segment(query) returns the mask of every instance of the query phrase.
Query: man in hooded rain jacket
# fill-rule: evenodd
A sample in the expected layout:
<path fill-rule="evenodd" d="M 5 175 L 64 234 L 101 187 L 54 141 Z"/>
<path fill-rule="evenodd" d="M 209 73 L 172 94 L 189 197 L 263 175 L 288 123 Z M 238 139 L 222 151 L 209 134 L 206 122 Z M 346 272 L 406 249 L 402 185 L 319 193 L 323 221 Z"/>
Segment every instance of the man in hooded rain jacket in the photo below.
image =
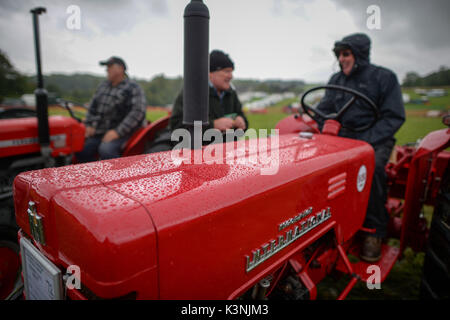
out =
<path fill-rule="evenodd" d="M 382 239 L 386 237 L 389 218 L 385 205 L 387 194 L 387 177 L 384 170 L 396 141 L 394 135 L 405 121 L 405 114 L 400 85 L 395 74 L 390 70 L 370 63 L 370 53 L 371 41 L 367 35 L 359 33 L 350 35 L 335 43 L 333 50 L 338 60 L 341 71 L 333 74 L 328 84 L 344 86 L 362 93 L 372 100 L 377 107 L 380 116 L 374 126 L 362 132 L 352 132 L 342 127 L 339 136 L 362 140 L 371 144 L 375 151 L 375 168 L 368 207 L 365 220 L 364 227 L 377 230 L 373 233 L 365 234 L 360 256 L 365 261 L 374 262 L 380 260 Z M 344 124 L 349 127 L 360 127 L 373 121 L 373 112 L 358 98 L 354 104 L 344 115 L 340 120 Z M 317 108 L 325 114 L 336 113 L 349 101 L 352 96 L 342 91 L 332 90 L 327 90 L 324 97 Z"/>

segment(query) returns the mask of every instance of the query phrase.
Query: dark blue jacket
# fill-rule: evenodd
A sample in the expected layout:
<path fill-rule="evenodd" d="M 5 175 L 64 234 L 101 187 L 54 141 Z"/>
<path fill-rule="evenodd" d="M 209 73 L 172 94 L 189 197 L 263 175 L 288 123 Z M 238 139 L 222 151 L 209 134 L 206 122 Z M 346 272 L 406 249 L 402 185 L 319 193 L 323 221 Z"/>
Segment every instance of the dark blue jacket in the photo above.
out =
<path fill-rule="evenodd" d="M 405 114 L 400 85 L 395 74 L 388 69 L 370 64 L 369 56 L 370 54 L 370 39 L 364 34 L 355 34 L 344 38 L 342 41 L 336 42 L 335 46 L 346 46 L 350 48 L 355 58 L 355 64 L 350 74 L 347 76 L 341 71 L 332 76 L 328 84 L 338 85 L 350 88 L 362 93 L 368 97 L 375 103 L 379 110 L 380 118 L 373 127 L 363 132 L 355 133 L 345 129 L 341 129 L 340 136 L 363 140 L 375 146 L 385 142 L 390 139 L 394 139 L 394 135 L 405 121 Z M 373 114 L 363 101 L 358 99 L 342 118 L 342 123 L 348 126 L 358 127 L 362 125 L 367 124 L 373 119 Z M 342 91 L 331 90 L 327 90 L 325 96 L 317 107 L 326 114 L 338 112 L 352 96 Z"/>

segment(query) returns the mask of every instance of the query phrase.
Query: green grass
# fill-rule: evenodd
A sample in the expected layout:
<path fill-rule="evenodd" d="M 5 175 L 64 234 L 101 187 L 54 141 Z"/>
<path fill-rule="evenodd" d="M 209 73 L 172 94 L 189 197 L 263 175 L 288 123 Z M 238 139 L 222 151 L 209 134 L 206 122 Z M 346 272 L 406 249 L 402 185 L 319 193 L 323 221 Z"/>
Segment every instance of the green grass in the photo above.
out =
<path fill-rule="evenodd" d="M 48 112 L 50 116 L 58 115 L 63 116 L 70 117 L 70 115 L 68 111 L 62 107 L 56 106 L 51 106 L 53 107 L 49 107 Z M 73 111 L 75 116 L 80 118 L 82 119 L 86 118 L 85 117 L 86 112 L 84 110 L 76 109 Z"/>
<path fill-rule="evenodd" d="M 397 145 L 403 145 L 407 143 L 412 143 L 422 138 L 427 134 L 432 131 L 445 128 L 440 117 L 436 118 L 428 118 L 424 116 L 419 116 L 407 111 L 407 117 L 406 121 L 395 136 L 397 140 Z M 282 107 L 292 102 L 291 100 L 286 100 L 274 106 L 269 108 L 266 114 L 257 114 L 247 113 L 250 128 L 257 130 L 262 129 L 267 129 L 270 134 L 270 129 L 275 128 L 276 124 L 281 120 L 289 116 L 289 115 L 282 112 Z M 158 110 L 148 110 L 146 116 L 147 120 L 154 121 L 169 114 L 165 111 L 157 109 Z M 53 107 L 49 109 L 49 115 L 58 115 L 69 116 L 68 112 L 61 108 Z M 76 110 L 75 115 L 84 119 L 85 112 Z"/>
<path fill-rule="evenodd" d="M 446 96 L 431 98 L 429 99 L 431 105 L 434 105 L 442 107 L 445 109 L 449 110 L 450 108 L 450 98 L 449 91 L 447 91 L 447 95 Z"/>
<path fill-rule="evenodd" d="M 441 118 L 429 118 L 421 116 L 408 115 L 405 122 L 396 134 L 395 137 L 397 140 L 397 145 L 403 145 L 407 143 L 413 143 L 424 137 L 429 133 L 436 130 L 445 128 Z M 267 129 L 269 130 L 275 127 L 278 122 L 289 115 L 281 112 L 269 112 L 266 114 L 246 114 L 249 122 L 249 127 L 257 130 L 262 129 Z"/>
<path fill-rule="evenodd" d="M 247 112 L 246 115 L 249 123 L 249 127 L 254 129 L 257 131 L 260 129 L 267 129 L 270 134 L 270 129 L 274 129 L 277 123 L 281 120 L 285 118 L 289 115 L 282 111 L 283 107 L 288 105 L 299 100 L 296 98 L 291 99 L 287 99 L 280 102 L 275 105 L 267 108 L 267 114 L 258 114 Z"/>
<path fill-rule="evenodd" d="M 374 289 L 370 290 L 364 282 L 359 281 L 350 292 L 346 299 L 349 300 L 418 300 L 422 273 L 422 269 L 424 258 L 424 252 L 416 253 L 409 248 L 404 251 L 404 255 L 402 259 L 396 262 L 386 279 L 381 285 L 381 289 Z M 323 281 L 318 284 L 318 299 L 325 300 L 332 299 L 336 299 L 350 280 L 350 276 L 335 273 L 326 277 Z"/>
<path fill-rule="evenodd" d="M 147 110 L 146 117 L 147 120 L 152 122 L 168 115 L 168 113 L 169 112 L 157 109 L 148 111 Z M 52 107 L 50 108 L 49 109 L 49 115 L 60 115 L 69 117 L 70 116 L 68 112 L 62 108 L 56 107 Z M 87 112 L 75 110 L 74 113 L 77 117 L 84 119 Z"/>
<path fill-rule="evenodd" d="M 407 112 L 407 118 L 405 123 L 396 134 L 397 144 L 402 145 L 406 143 L 414 142 L 423 137 L 428 133 L 435 130 L 444 128 L 440 117 L 436 118 L 429 118 L 425 117 L 426 111 L 433 110 L 446 110 L 450 111 L 450 95 L 436 98 L 430 98 L 430 106 L 422 105 L 406 104 L 405 108 Z M 247 113 L 247 117 L 249 121 L 250 127 L 257 130 L 262 129 L 273 129 L 279 121 L 289 116 L 281 111 L 283 107 L 298 100 L 296 98 L 284 100 L 273 106 L 268 108 L 266 114 L 257 114 Z M 147 120 L 154 121 L 167 115 L 167 111 L 158 110 L 149 110 L 146 115 Z M 49 115 L 62 115 L 69 116 L 68 112 L 59 107 L 50 108 Z M 405 89 L 404 92 L 409 93 L 412 99 L 419 97 L 413 91 L 413 89 Z M 84 118 L 84 113 L 76 110 L 75 114 L 80 117 Z"/>
<path fill-rule="evenodd" d="M 168 115 L 168 113 L 167 111 L 157 110 L 153 110 L 151 111 L 147 111 L 146 115 L 146 119 L 151 122 L 152 122 Z"/>
<path fill-rule="evenodd" d="M 275 128 L 275 125 L 281 120 L 288 116 L 287 114 L 281 113 L 273 113 L 269 114 L 247 114 L 247 118 L 249 122 L 249 127 L 254 129 L 258 131 L 260 129 L 267 129 L 269 130 Z"/>
<path fill-rule="evenodd" d="M 427 111 L 432 110 L 429 106 L 421 105 L 411 105 L 409 104 L 405 106 L 406 112 L 406 121 L 396 134 L 397 145 L 403 145 L 407 143 L 413 143 L 426 136 L 429 132 L 445 128 L 441 117 L 431 118 L 425 116 Z M 290 103 L 285 101 L 273 107 L 268 108 L 268 112 L 265 114 L 255 114 L 247 113 L 247 117 L 249 121 L 249 126 L 257 130 L 260 129 L 271 129 L 275 127 L 278 122 L 289 115 L 282 112 L 282 107 Z M 430 98 L 430 103 L 439 107 L 433 110 L 446 110 L 450 111 L 450 96 L 444 96 L 446 97 Z"/>
<path fill-rule="evenodd" d="M 407 115 L 406 121 L 396 134 L 395 137 L 397 140 L 396 145 L 403 145 L 407 143 L 415 142 L 419 139 L 423 138 L 429 133 L 436 130 L 445 128 L 441 118 L 429 118 L 417 116 L 413 116 Z"/>
<path fill-rule="evenodd" d="M 411 110 L 420 110 L 425 112 L 435 110 L 446 111 L 450 110 L 450 106 L 443 103 L 434 102 L 434 104 L 429 103 L 425 104 L 409 104 L 411 103 L 405 104 L 405 109 L 406 111 Z"/>
<path fill-rule="evenodd" d="M 414 89 L 403 89 L 402 92 L 409 95 L 410 99 L 413 100 L 420 99 L 421 96 L 419 95 L 414 92 Z"/>
<path fill-rule="evenodd" d="M 440 97 L 434 97 L 428 98 L 429 102 L 425 104 L 413 104 L 411 103 L 405 104 L 405 110 L 435 110 L 450 111 L 450 92 L 449 88 L 445 88 L 447 95 Z M 415 93 L 413 89 L 402 89 L 403 93 L 407 93 L 410 97 L 411 100 L 417 100 L 421 98 L 421 96 Z"/>
<path fill-rule="evenodd" d="M 403 145 L 407 143 L 413 143 L 422 138 L 432 131 L 445 128 L 440 117 L 434 118 L 425 117 L 426 111 L 429 110 L 427 106 L 421 105 L 406 105 L 407 118 L 405 123 L 400 129 L 395 136 L 397 140 L 397 145 Z M 297 98 L 284 100 L 267 109 L 267 114 L 257 114 L 247 113 L 250 128 L 257 130 L 262 129 L 267 129 L 269 134 L 271 129 L 275 128 L 277 123 L 289 115 L 282 112 L 283 107 L 295 101 Z M 441 110 L 450 110 L 450 95 L 445 97 L 431 98 L 429 102 L 438 105 Z M 152 122 L 167 115 L 168 112 L 158 109 L 147 111 L 146 118 Z M 48 110 L 50 115 L 57 115 L 70 116 L 67 111 L 58 107 L 52 107 Z M 81 118 L 85 118 L 85 113 L 81 110 L 77 109 L 74 114 Z M 413 94 L 412 88 L 408 90 Z"/>

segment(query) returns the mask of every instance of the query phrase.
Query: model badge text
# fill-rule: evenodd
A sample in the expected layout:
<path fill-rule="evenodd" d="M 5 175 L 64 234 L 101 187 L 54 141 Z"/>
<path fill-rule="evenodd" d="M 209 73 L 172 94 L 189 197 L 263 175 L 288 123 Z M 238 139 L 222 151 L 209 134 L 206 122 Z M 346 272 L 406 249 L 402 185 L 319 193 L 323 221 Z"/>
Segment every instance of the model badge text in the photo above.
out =
<path fill-rule="evenodd" d="M 322 210 L 314 215 L 303 220 L 300 219 L 307 217 L 312 212 L 312 208 L 310 208 L 283 223 L 279 224 L 279 230 L 283 229 L 290 225 L 300 221 L 296 226 L 288 230 L 283 234 L 278 236 L 278 238 L 271 240 L 252 252 L 252 258 L 248 255 L 245 256 L 246 262 L 246 272 L 250 271 L 265 261 L 272 256 L 297 240 L 308 232 L 321 224 L 331 218 L 331 211 L 329 207 Z"/>

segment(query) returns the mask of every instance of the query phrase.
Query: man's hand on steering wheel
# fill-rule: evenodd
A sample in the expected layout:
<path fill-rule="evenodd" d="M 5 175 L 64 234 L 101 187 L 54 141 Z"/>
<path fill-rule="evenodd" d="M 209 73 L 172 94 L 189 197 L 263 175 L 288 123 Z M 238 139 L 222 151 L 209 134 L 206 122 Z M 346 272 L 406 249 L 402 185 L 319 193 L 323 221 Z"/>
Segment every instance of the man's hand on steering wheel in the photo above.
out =
<path fill-rule="evenodd" d="M 341 123 L 342 127 L 350 131 L 355 132 L 361 132 L 366 130 L 370 128 L 378 121 L 379 117 L 379 112 L 377 107 L 373 101 L 363 94 L 359 92 L 352 89 L 341 86 L 335 85 L 326 85 L 312 88 L 303 94 L 301 101 L 301 105 L 304 112 L 313 119 L 317 122 L 324 120 L 335 120 Z M 338 113 L 333 113 L 326 115 L 319 110 L 313 108 L 305 102 L 305 97 L 312 92 L 322 89 L 343 91 L 351 94 L 352 96 L 350 100 L 340 109 Z M 363 100 L 370 108 L 374 116 L 374 120 L 368 124 L 358 127 L 350 127 L 343 124 L 342 121 L 343 116 L 352 106 L 357 99 Z"/>

